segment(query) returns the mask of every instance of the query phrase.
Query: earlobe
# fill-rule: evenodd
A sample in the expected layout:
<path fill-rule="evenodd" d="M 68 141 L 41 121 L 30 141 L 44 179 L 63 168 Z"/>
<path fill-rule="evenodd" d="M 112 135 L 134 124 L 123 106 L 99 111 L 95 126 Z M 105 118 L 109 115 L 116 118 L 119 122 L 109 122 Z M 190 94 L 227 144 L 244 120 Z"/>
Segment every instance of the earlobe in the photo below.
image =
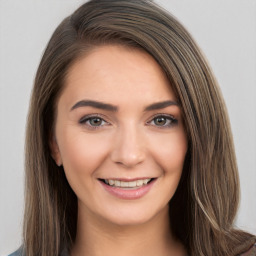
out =
<path fill-rule="evenodd" d="M 50 140 L 49 144 L 51 152 L 51 155 L 54 160 L 56 163 L 56 165 L 60 167 L 62 164 L 62 160 L 61 155 L 60 153 L 58 144 L 55 136 L 53 134 L 51 137 L 50 135 Z"/>

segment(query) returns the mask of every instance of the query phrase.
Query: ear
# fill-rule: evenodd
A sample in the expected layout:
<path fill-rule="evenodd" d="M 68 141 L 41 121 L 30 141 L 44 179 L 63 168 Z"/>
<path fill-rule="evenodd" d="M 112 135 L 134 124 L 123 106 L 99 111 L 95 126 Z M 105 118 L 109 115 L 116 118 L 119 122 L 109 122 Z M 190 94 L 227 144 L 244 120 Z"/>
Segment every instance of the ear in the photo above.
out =
<path fill-rule="evenodd" d="M 59 149 L 59 148 L 55 135 L 52 134 L 50 137 L 49 146 L 50 146 L 51 154 L 52 157 L 58 166 L 61 166 L 62 164 L 62 160 L 61 155 Z"/>

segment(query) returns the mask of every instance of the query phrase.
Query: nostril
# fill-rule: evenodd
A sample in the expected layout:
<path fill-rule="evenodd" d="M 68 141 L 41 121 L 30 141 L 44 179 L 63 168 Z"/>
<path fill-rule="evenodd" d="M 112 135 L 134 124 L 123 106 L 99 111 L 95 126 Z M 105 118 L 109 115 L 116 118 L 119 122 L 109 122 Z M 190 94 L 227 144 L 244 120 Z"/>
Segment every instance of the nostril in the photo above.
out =
<path fill-rule="evenodd" d="M 144 147 L 145 143 L 143 142 L 142 144 L 143 138 L 143 136 L 139 135 L 137 129 L 136 131 L 137 128 L 129 126 L 130 127 L 126 126 L 124 131 L 120 131 L 116 138 L 113 142 L 111 156 L 111 160 L 117 164 L 122 165 L 126 167 L 132 167 L 144 161 L 146 149 Z"/>
<path fill-rule="evenodd" d="M 143 152 L 137 152 L 137 154 L 136 154 L 129 152 L 122 152 L 121 151 L 113 153 L 112 158 L 112 159 L 116 164 L 125 166 L 126 167 L 130 168 L 135 166 L 143 162 L 145 157 Z"/>

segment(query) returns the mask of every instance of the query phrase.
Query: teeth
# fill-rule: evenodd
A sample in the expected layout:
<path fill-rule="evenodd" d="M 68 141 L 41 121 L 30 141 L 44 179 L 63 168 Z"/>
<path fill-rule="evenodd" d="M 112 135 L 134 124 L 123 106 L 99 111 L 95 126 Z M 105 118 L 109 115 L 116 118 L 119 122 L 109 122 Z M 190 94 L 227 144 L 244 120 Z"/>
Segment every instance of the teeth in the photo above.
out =
<path fill-rule="evenodd" d="M 109 185 L 112 185 L 110 186 L 114 185 L 115 181 L 114 183 L 114 180 L 109 180 Z"/>
<path fill-rule="evenodd" d="M 150 180 L 151 179 L 147 179 L 143 180 L 144 185 L 146 185 Z"/>
<path fill-rule="evenodd" d="M 147 184 L 151 179 L 144 179 L 138 180 L 127 182 L 128 181 L 113 180 L 109 179 L 111 180 L 104 179 L 105 183 L 110 185 L 111 186 L 120 187 L 129 188 L 140 187 Z"/>
<path fill-rule="evenodd" d="M 144 184 L 143 180 L 137 180 L 136 182 L 137 186 L 142 186 Z"/>
<path fill-rule="evenodd" d="M 137 183 L 136 181 L 131 181 L 133 182 L 128 182 L 128 186 L 131 187 L 136 187 Z"/>

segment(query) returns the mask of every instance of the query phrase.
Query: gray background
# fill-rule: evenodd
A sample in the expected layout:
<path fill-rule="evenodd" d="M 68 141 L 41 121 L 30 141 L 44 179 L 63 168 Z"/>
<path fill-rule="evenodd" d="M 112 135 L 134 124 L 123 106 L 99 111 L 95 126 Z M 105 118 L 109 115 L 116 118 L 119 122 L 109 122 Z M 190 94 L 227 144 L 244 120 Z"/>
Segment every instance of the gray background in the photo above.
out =
<path fill-rule="evenodd" d="M 22 216 L 23 212 L 23 154 L 25 125 L 30 93 L 34 77 L 41 55 L 52 32 L 62 19 L 73 11 L 84 1 L 74 0 L 0 0 L 0 208 L 0 255 L 6 255 L 20 245 L 21 241 Z M 207 57 L 220 84 L 229 111 L 236 149 L 241 181 L 241 202 L 236 225 L 256 234 L 256 102 L 255 98 L 256 92 L 256 0 L 158 0 L 159 3 L 170 11 L 187 27 L 198 43 Z"/>

